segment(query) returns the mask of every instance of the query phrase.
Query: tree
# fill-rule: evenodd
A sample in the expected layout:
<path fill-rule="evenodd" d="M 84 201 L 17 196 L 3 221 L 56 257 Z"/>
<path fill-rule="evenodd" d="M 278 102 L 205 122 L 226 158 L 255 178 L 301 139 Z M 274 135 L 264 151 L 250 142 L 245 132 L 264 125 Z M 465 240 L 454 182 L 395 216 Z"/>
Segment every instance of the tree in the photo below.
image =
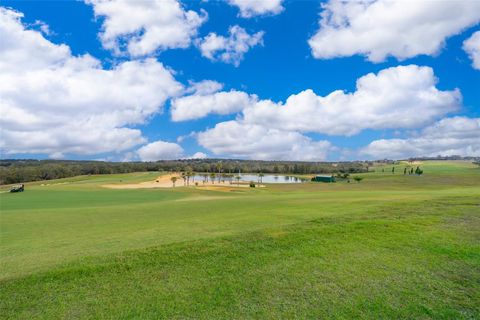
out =
<path fill-rule="evenodd" d="M 236 172 L 232 178 L 240 171 L 272 174 L 295 174 L 307 173 L 324 174 L 336 172 L 355 174 L 356 173 L 366 172 L 366 162 L 341 162 L 334 165 L 329 163 L 315 162 L 260 161 L 250 160 L 228 160 L 196 159 L 164 160 L 152 162 L 137 162 L 121 163 L 97 161 L 30 160 L 21 159 L 17 160 L 7 159 L 0 159 L 0 184 L 25 182 L 29 181 L 48 180 L 83 175 L 141 172 L 171 172 L 177 176 L 177 183 L 181 178 L 181 172 L 190 173 L 185 179 L 185 184 L 189 184 L 193 172 L 207 173 L 206 184 L 210 172 L 231 173 Z M 371 168 L 373 163 L 367 165 Z"/>
<path fill-rule="evenodd" d="M 201 175 L 203 176 L 201 177 L 205 178 L 203 179 L 203 183 L 204 185 L 207 181 L 208 183 L 208 176 L 210 176 L 206 173 L 205 173 Z"/>
<path fill-rule="evenodd" d="M 225 183 L 226 177 L 229 175 L 226 173 L 223 173 L 219 174 L 219 183 L 221 179 L 222 184 L 223 183 Z"/>
<path fill-rule="evenodd" d="M 264 174 L 263 173 L 259 173 L 258 175 L 260 183 L 264 182 L 263 181 Z"/>
<path fill-rule="evenodd" d="M 396 173 L 395 172 L 395 167 L 392 167 L 392 174 Z"/>
<path fill-rule="evenodd" d="M 230 184 L 231 184 L 233 179 L 234 175 L 229 173 L 229 174 L 226 175 L 226 177 Z"/>
<path fill-rule="evenodd" d="M 185 187 L 186 183 L 186 178 L 187 180 L 186 173 L 184 172 L 182 172 L 181 177 L 183 179 L 184 185 Z"/>
<path fill-rule="evenodd" d="M 422 171 L 417 165 L 416 171 L 415 169 L 415 174 L 420 175 L 424 174 L 423 173 L 423 169 Z"/>
<path fill-rule="evenodd" d="M 175 187 L 175 184 L 178 178 L 175 176 L 173 176 L 169 179 L 172 181 L 173 187 Z"/>
<path fill-rule="evenodd" d="M 213 185 L 214 183 L 214 182 L 216 175 L 213 171 L 211 174 L 210 172 L 210 178 Z"/>
<path fill-rule="evenodd" d="M 407 172 L 407 168 L 405 166 L 404 170 L 404 174 L 405 176 Z"/>
<path fill-rule="evenodd" d="M 237 175 L 235 178 L 237 181 L 237 186 L 239 186 L 239 181 L 241 180 L 241 176 Z"/>
<path fill-rule="evenodd" d="M 189 166 L 188 165 L 185 169 L 185 175 L 187 179 L 187 184 L 189 187 L 189 181 L 191 176 L 192 178 L 193 174 L 193 169 Z"/>
<path fill-rule="evenodd" d="M 222 162 L 218 162 L 215 166 L 216 167 L 218 182 L 219 184 L 221 181 L 221 175 L 222 169 L 223 167 Z"/>
<path fill-rule="evenodd" d="M 217 172 L 217 173 L 221 173 L 222 169 L 222 167 L 223 167 L 221 162 L 219 162 L 215 165 Z"/>
<path fill-rule="evenodd" d="M 362 181 L 363 179 L 363 177 L 358 176 L 354 176 L 353 179 L 358 183 Z"/>

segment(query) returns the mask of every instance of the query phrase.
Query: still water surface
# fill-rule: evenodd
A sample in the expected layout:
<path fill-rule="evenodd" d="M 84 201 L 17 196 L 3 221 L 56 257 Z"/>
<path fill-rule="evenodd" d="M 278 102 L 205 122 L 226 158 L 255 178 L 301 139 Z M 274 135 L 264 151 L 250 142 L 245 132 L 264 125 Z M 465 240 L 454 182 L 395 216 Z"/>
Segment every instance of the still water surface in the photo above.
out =
<path fill-rule="evenodd" d="M 241 179 L 239 180 L 242 182 L 248 182 L 253 181 L 257 183 L 261 178 L 262 183 L 300 183 L 308 181 L 307 179 L 303 179 L 291 176 L 281 175 L 267 175 L 267 174 L 260 178 L 257 174 L 240 174 Z M 199 175 L 194 175 L 194 181 L 201 182 L 206 178 Z M 229 181 L 229 179 L 225 178 L 221 178 L 219 179 Z M 214 182 L 218 182 L 218 177 L 216 177 Z M 238 181 L 234 178 L 231 179 L 234 182 Z M 210 181 L 210 177 L 208 175 L 208 181 Z M 238 176 L 238 174 L 235 174 L 234 177 Z"/>

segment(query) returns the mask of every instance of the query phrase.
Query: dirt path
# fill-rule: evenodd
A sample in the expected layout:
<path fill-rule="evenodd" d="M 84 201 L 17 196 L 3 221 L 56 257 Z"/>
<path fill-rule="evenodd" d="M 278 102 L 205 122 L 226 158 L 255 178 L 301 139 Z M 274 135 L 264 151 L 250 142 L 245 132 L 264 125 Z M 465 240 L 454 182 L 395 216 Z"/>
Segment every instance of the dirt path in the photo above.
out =
<path fill-rule="evenodd" d="M 184 182 L 180 174 L 165 174 L 167 175 L 162 175 L 153 181 L 149 181 L 137 183 L 127 184 L 118 183 L 116 184 L 106 184 L 101 186 L 105 188 L 116 189 L 139 189 L 162 188 L 172 188 L 173 184 L 171 180 L 172 177 L 177 177 L 177 180 L 175 184 L 176 187 L 180 187 L 184 186 Z M 229 182 L 217 182 L 213 183 L 209 181 L 209 182 L 204 183 L 201 181 L 195 181 L 199 184 L 195 186 L 195 182 L 190 181 L 190 186 L 208 190 L 217 190 L 227 188 L 248 188 L 249 184 L 244 182 L 239 184 L 235 183 L 230 184 Z M 257 187 L 265 187 L 265 185 L 257 185 Z"/>
<path fill-rule="evenodd" d="M 106 184 L 101 186 L 103 187 L 113 189 L 132 189 L 155 188 L 168 188 L 172 187 L 171 177 L 175 176 L 179 177 L 175 185 L 178 185 L 181 179 L 178 175 L 174 174 L 163 175 L 159 176 L 156 180 L 137 183 L 127 184 L 117 183 L 119 184 Z"/>

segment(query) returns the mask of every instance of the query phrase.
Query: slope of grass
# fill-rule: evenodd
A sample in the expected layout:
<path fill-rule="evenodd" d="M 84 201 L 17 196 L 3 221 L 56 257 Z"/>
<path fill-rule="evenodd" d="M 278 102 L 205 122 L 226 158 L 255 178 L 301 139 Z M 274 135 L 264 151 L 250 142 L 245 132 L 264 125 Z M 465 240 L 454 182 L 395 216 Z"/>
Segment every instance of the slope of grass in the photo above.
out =
<path fill-rule="evenodd" d="M 29 185 L 25 194 L 1 194 L 1 244 L 0 317 L 13 319 L 98 318 L 205 318 L 417 318 L 474 319 L 480 316 L 480 171 L 471 165 L 460 163 L 455 171 L 455 163 L 446 163 L 444 169 L 436 162 L 422 166 L 426 173 L 422 177 L 372 173 L 364 174 L 365 180 L 359 183 L 272 185 L 265 189 L 245 190 L 240 193 L 207 191 L 179 188 L 172 190 L 111 190 L 100 188 L 101 184 L 120 179 L 142 180 L 143 175 L 75 178 L 68 184 Z"/>

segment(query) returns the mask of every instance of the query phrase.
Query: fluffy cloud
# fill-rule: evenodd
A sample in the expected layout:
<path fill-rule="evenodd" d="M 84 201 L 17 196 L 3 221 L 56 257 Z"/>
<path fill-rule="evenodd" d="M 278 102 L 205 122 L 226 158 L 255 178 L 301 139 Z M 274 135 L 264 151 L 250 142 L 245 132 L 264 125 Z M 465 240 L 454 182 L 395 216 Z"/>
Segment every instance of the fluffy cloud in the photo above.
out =
<path fill-rule="evenodd" d="M 202 117 L 210 113 L 232 113 L 243 111 L 238 120 L 219 123 L 213 128 L 197 134 L 197 139 L 200 145 L 217 155 L 254 159 L 322 160 L 335 148 L 327 141 L 314 141 L 300 132 L 315 132 L 333 135 L 354 135 L 365 129 L 416 128 L 428 125 L 444 115 L 457 110 L 462 102 L 459 90 L 441 91 L 435 87 L 437 81 L 431 68 L 412 65 L 385 69 L 376 74 L 368 74 L 358 79 L 355 92 L 349 93 L 335 91 L 324 97 L 316 95 L 312 90 L 306 90 L 288 98 L 285 103 L 278 103 L 268 100 L 259 100 L 236 91 L 215 93 L 206 95 L 195 94 L 177 99 L 172 105 L 172 118 L 178 121 Z"/>
<path fill-rule="evenodd" d="M 282 4 L 283 0 L 227 0 L 230 5 L 238 7 L 240 10 L 240 16 L 245 18 L 249 18 L 254 16 L 265 15 L 273 15 L 278 14 L 284 10 Z"/>
<path fill-rule="evenodd" d="M 328 151 L 332 149 L 331 144 L 327 141 L 315 141 L 297 132 L 292 132 L 275 129 L 257 125 L 248 124 L 238 121 L 229 121 L 216 124 L 214 128 L 197 134 L 197 138 L 200 145 L 210 150 L 216 155 L 220 156 L 225 155 L 232 157 L 263 160 L 294 160 L 315 161 L 324 160 L 327 156 Z"/>
<path fill-rule="evenodd" d="M 26 30 L 19 20 L 23 17 L 22 13 L 0 7 L 0 29 L 1 33 L 0 50 L 0 70 L 4 73 L 9 73 L 22 72 L 25 70 L 44 68 L 61 64 L 67 59 L 71 57 L 70 47 L 63 45 L 57 45 L 46 40 L 40 32 L 33 30 Z"/>
<path fill-rule="evenodd" d="M 245 53 L 246 53 L 253 47 L 257 45 L 263 45 L 263 38 L 264 32 L 261 31 L 251 35 L 249 34 L 242 28 L 237 25 L 229 27 L 229 37 L 220 36 L 215 33 L 210 33 L 198 43 L 202 56 L 214 61 L 218 60 L 238 66 L 243 59 Z"/>
<path fill-rule="evenodd" d="M 480 70 L 480 31 L 477 31 L 468 39 L 463 43 L 463 48 L 467 53 L 469 55 L 473 62 L 472 64 L 474 69 Z"/>
<path fill-rule="evenodd" d="M 198 28 L 207 18 L 205 11 L 200 14 L 194 11 L 185 10 L 177 0 L 128 1 L 118 0 L 84 0 L 92 5 L 96 16 L 104 17 L 103 30 L 100 34 L 100 38 L 104 47 L 120 54 L 125 48 L 131 56 L 142 56 L 150 54 L 158 50 L 164 50 L 174 48 L 187 48 L 191 43 L 192 38 L 196 37 Z"/>
<path fill-rule="evenodd" d="M 197 152 L 190 157 L 192 159 L 203 159 L 207 158 L 207 155 L 205 153 L 201 152 Z"/>
<path fill-rule="evenodd" d="M 89 55 L 73 56 L 68 46 L 54 44 L 47 40 L 37 31 L 26 29 L 20 20 L 23 14 L 8 9 L 0 8 L 0 33 L 2 37 L 0 48 L 0 84 L 0 123 L 2 130 L 1 152 L 5 154 L 20 153 L 45 153 L 55 155 L 60 153 L 91 154 L 122 151 L 144 142 L 141 132 L 128 126 L 143 123 L 154 114 L 160 111 L 166 100 L 180 92 L 182 87 L 162 64 L 152 59 L 120 63 L 110 69 L 104 69 L 99 61 Z"/>
<path fill-rule="evenodd" d="M 428 55 L 436 55 L 444 45 L 446 38 L 459 33 L 468 27 L 480 23 L 480 1 L 393 1 L 387 0 L 349 1 L 331 0 L 322 6 L 323 10 L 321 14 L 319 30 L 309 41 L 314 57 L 324 59 L 339 57 L 350 56 L 358 54 L 366 56 L 371 62 L 380 62 L 389 56 L 393 56 L 400 60 L 423 54 Z"/>
<path fill-rule="evenodd" d="M 216 81 L 210 80 L 201 80 L 203 81 L 195 82 L 189 82 L 190 86 L 185 91 L 185 93 L 192 93 L 200 95 L 206 95 L 214 93 L 220 91 L 224 86 L 223 84 Z"/>
<path fill-rule="evenodd" d="M 431 68 L 410 65 L 394 67 L 382 70 L 377 74 L 370 73 L 358 79 L 355 92 L 349 93 L 339 90 L 333 92 L 324 97 L 317 95 L 309 89 L 290 96 L 285 103 L 268 100 L 258 100 L 256 96 L 237 91 L 221 92 L 205 95 L 197 94 L 176 99 L 172 105 L 172 120 L 179 121 L 200 118 L 210 113 L 225 114 L 243 111 L 241 119 L 244 123 L 267 126 L 281 130 L 307 132 L 314 132 L 332 135 L 354 135 L 366 129 L 412 129 L 427 125 L 460 107 L 462 98 L 459 90 L 441 91 L 436 88 L 437 80 Z"/>
<path fill-rule="evenodd" d="M 137 154 L 142 161 L 146 161 L 169 160 L 178 159 L 182 158 L 184 154 L 184 150 L 179 144 L 162 141 L 156 141 L 143 146 L 137 150 Z"/>
<path fill-rule="evenodd" d="M 179 98 L 173 100 L 171 106 L 171 116 L 173 121 L 183 121 L 201 118 L 210 114 L 217 114 L 224 115 L 238 112 L 252 104 L 257 100 L 258 97 L 239 91 L 232 90 L 227 92 L 217 92 L 209 94 L 201 94 L 206 91 L 198 92 L 192 95 Z"/>
<path fill-rule="evenodd" d="M 324 97 L 316 95 L 312 90 L 306 90 L 291 96 L 283 103 L 278 103 L 268 100 L 252 101 L 243 110 L 243 119 L 244 123 L 263 125 L 282 130 L 308 132 L 315 132 L 333 135 L 354 135 L 365 129 L 407 128 L 417 128 L 429 124 L 444 115 L 457 110 L 461 103 L 461 95 L 458 90 L 448 91 L 440 91 L 435 86 L 437 81 L 431 68 L 411 65 L 385 69 L 376 74 L 370 73 L 358 79 L 355 92 L 349 93 L 337 90 Z M 207 101 L 209 108 L 215 108 L 215 101 L 211 99 Z M 193 103 L 188 109 L 194 109 Z"/>
<path fill-rule="evenodd" d="M 471 156 L 480 156 L 480 118 L 453 117 L 440 120 L 436 123 L 424 129 L 418 136 L 405 139 L 382 139 L 371 142 L 368 146 L 361 150 L 362 153 L 369 155 L 375 158 L 389 158 L 404 159 L 409 157 L 420 156 L 454 155 Z"/>

